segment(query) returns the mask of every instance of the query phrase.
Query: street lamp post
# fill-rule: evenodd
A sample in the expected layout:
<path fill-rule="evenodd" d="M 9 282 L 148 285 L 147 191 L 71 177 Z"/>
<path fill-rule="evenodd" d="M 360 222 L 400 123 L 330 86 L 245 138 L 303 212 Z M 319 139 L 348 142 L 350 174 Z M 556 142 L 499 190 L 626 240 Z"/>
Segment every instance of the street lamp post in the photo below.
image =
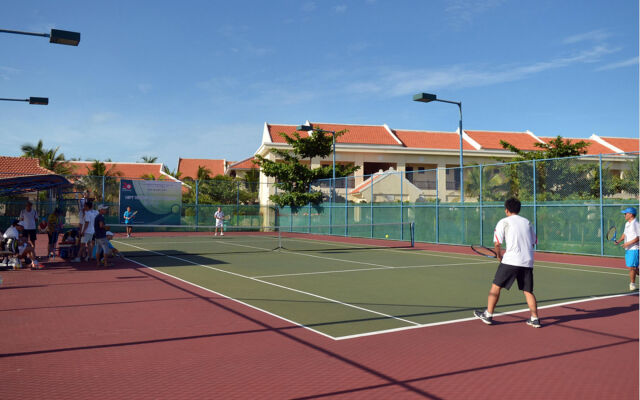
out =
<path fill-rule="evenodd" d="M 0 98 L 0 101 L 9 101 L 28 102 L 29 104 L 38 105 L 48 105 L 49 99 L 45 97 L 30 97 L 27 99 L 22 99 L 4 98 Z"/>
<path fill-rule="evenodd" d="M 462 103 L 448 100 L 438 99 L 435 94 L 423 93 L 418 93 L 413 96 L 413 100 L 415 101 L 427 103 L 433 101 L 455 104 L 458 106 L 460 118 L 459 119 L 459 147 L 460 187 L 460 202 L 464 204 L 464 190 L 463 167 L 463 136 L 462 113 Z"/>
<path fill-rule="evenodd" d="M 63 45 L 78 46 L 80 39 L 80 34 L 81 33 L 55 29 L 51 29 L 50 33 L 38 33 L 19 31 L 12 30 L 0 29 L 0 33 L 6 33 L 26 35 L 33 36 L 48 37 L 50 43 L 63 44 Z"/>

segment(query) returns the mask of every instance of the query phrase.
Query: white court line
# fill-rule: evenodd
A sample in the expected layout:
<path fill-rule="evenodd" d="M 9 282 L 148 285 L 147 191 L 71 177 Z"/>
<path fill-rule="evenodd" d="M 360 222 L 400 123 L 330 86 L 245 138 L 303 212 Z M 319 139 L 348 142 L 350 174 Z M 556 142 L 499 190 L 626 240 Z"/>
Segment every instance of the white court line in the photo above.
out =
<path fill-rule="evenodd" d="M 284 277 L 292 276 L 311 275 L 329 274 L 336 273 L 344 273 L 357 272 L 379 270 L 387 270 L 390 268 L 363 268 L 359 269 L 342 270 L 326 271 L 321 271 L 300 273 L 282 274 L 275 275 L 255 276 L 255 278 L 261 278 Z M 391 267 L 391 269 L 400 269 L 423 268 L 437 267 L 460 266 L 464 266 L 469 265 L 490 263 L 492 261 L 481 261 L 483 262 L 469 263 L 443 264 L 423 265 L 407 266 L 403 266 Z"/>
<path fill-rule="evenodd" d="M 391 329 L 370 332 L 359 334 L 343 336 L 335 338 L 335 340 L 343 340 L 383 334 L 403 331 L 413 329 L 458 323 L 464 322 L 478 319 L 473 317 L 459 319 L 439 322 L 426 324 L 421 324 L 417 326 L 395 328 Z M 614 298 L 634 295 L 638 295 L 637 291 L 635 293 L 629 293 L 599 297 L 593 296 L 587 299 L 573 301 L 538 307 L 538 309 L 545 309 L 567 305 Z M 493 317 L 520 313 L 530 311 L 527 307 L 526 309 L 522 309 L 499 313 L 495 313 Z"/>
<path fill-rule="evenodd" d="M 309 296 L 318 298 L 323 300 L 353 308 L 363 311 L 399 321 L 412 325 L 420 325 L 414 322 L 383 313 L 333 299 L 315 294 L 277 284 L 248 276 L 202 264 L 178 257 L 165 254 L 127 243 L 118 242 L 129 246 L 161 255 L 191 264 L 199 266 L 220 272 L 262 283 L 268 285 L 291 291 Z M 312 329 L 302 324 L 297 325 L 310 329 Z"/>
<path fill-rule="evenodd" d="M 264 313 L 271 316 L 292 324 L 309 330 L 322 336 L 326 337 L 330 339 L 336 340 L 336 338 L 325 333 L 303 325 L 296 322 L 288 319 L 276 314 L 270 312 L 247 303 L 230 297 L 218 292 L 212 290 L 189 281 L 182 279 L 170 274 L 164 272 L 134 260 L 125 257 L 125 259 L 131 262 L 152 270 L 163 275 L 190 285 L 209 292 L 221 297 L 234 301 L 250 308 Z"/>

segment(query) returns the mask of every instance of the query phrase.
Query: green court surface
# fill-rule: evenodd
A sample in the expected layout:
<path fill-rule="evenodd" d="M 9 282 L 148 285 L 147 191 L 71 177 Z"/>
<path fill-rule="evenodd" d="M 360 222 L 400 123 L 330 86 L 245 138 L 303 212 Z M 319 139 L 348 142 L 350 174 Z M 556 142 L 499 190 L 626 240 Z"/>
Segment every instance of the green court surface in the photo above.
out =
<path fill-rule="evenodd" d="M 473 310 L 485 308 L 489 289 L 497 264 L 496 260 L 479 256 L 423 251 L 407 248 L 377 247 L 365 244 L 342 243 L 298 238 L 282 238 L 282 249 L 274 250 L 279 244 L 277 239 L 264 236 L 228 236 L 222 237 L 203 236 L 145 237 L 113 240 L 113 244 L 131 261 L 194 284 L 335 339 L 341 339 L 469 319 Z M 626 270 L 545 262 L 535 262 L 535 293 L 540 307 L 628 293 Z M 503 313 L 527 309 L 524 297 L 515 284 L 510 291 L 503 291 L 496 312 Z"/>

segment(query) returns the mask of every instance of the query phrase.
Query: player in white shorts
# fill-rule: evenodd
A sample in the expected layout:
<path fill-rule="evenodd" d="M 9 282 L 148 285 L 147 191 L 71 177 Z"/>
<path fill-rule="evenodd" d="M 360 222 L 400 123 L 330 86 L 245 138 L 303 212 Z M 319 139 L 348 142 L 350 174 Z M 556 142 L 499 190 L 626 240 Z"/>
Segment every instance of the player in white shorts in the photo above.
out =
<path fill-rule="evenodd" d="M 216 212 L 214 215 L 216 222 L 214 230 L 214 236 L 217 236 L 218 232 L 218 229 L 220 229 L 220 236 L 223 236 L 224 234 L 223 230 L 224 226 L 224 217 L 225 217 L 224 213 L 221 209 L 221 207 L 218 207 Z"/>

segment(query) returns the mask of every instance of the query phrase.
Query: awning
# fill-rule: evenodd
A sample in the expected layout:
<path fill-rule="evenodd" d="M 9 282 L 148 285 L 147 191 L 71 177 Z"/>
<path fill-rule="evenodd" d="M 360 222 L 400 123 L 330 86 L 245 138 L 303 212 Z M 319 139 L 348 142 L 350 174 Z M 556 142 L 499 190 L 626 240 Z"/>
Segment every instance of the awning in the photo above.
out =
<path fill-rule="evenodd" d="M 12 195 L 55 188 L 63 188 L 73 186 L 64 176 L 53 174 L 48 174 L 46 175 L 32 175 L 18 176 L 0 179 L 0 196 Z"/>

